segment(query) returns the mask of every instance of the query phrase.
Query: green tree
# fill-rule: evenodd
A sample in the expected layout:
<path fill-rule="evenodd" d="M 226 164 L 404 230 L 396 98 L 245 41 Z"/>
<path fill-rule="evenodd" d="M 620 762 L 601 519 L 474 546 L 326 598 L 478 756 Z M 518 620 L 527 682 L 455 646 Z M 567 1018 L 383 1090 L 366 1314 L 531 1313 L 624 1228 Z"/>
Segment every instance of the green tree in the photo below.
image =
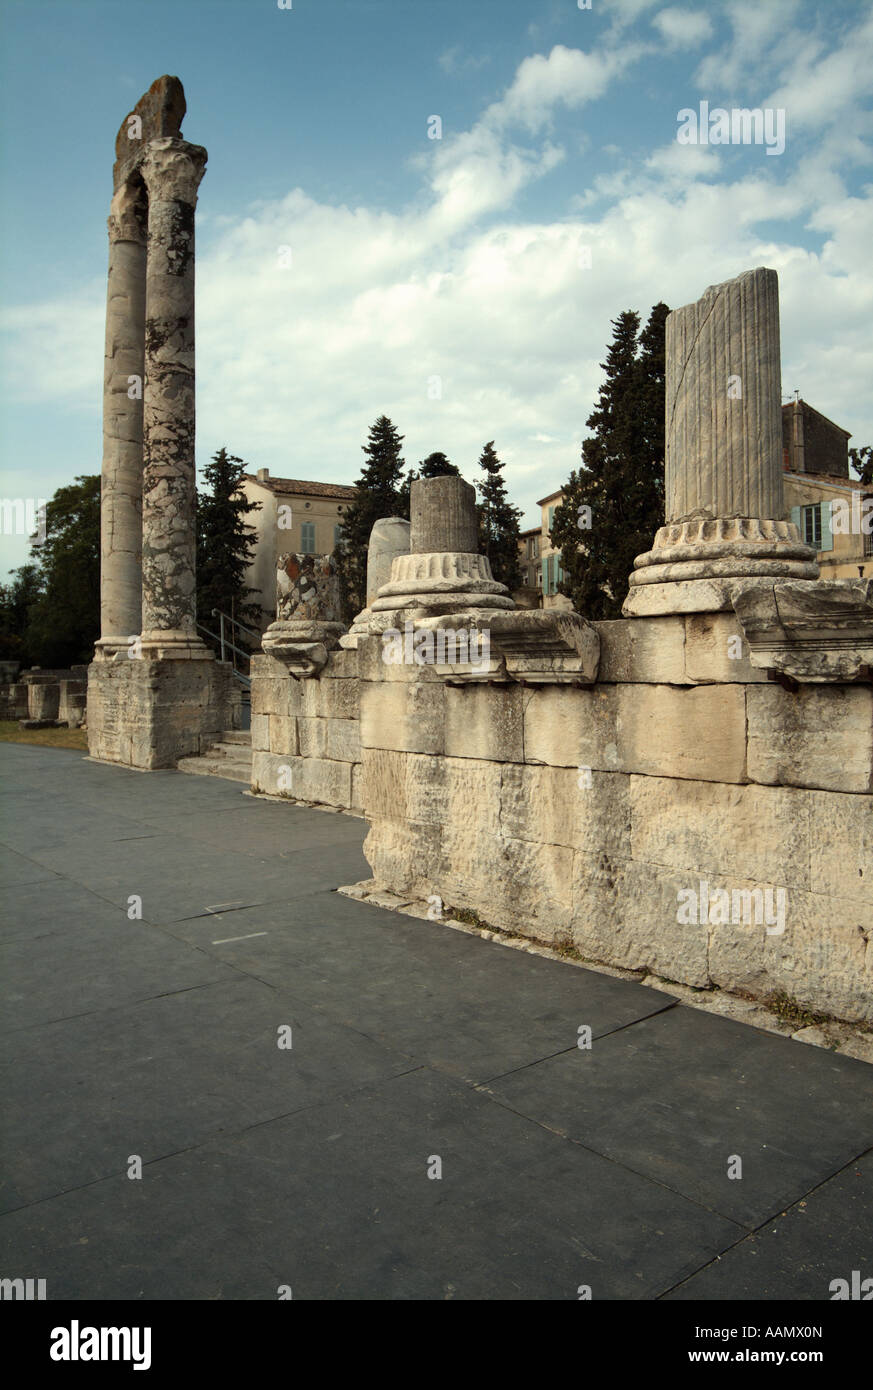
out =
<path fill-rule="evenodd" d="M 404 479 L 404 462 L 401 452 L 403 438 L 389 418 L 382 414 L 369 429 L 368 443 L 362 447 L 366 460 L 356 484 L 357 494 L 343 518 L 339 544 L 333 554 L 340 581 L 344 616 L 348 622 L 365 606 L 367 551 L 371 529 L 377 520 L 390 516 L 409 517 L 409 492 L 408 479 Z"/>
<path fill-rule="evenodd" d="M 38 572 L 42 592 L 29 605 L 25 640 L 29 661 L 47 668 L 62 668 L 91 661 L 99 631 L 100 558 L 100 475 L 79 475 L 71 485 L 58 489 L 46 505 L 45 538 L 41 543 L 32 543 L 33 562 Z M 33 581 L 31 577 L 27 582 L 33 592 Z"/>
<path fill-rule="evenodd" d="M 256 551 L 256 530 L 244 520 L 251 512 L 260 509 L 260 503 L 248 501 L 243 493 L 241 480 L 248 467 L 241 458 L 230 454 L 222 446 L 203 470 L 206 490 L 198 490 L 196 502 L 197 532 L 196 575 L 198 621 L 214 630 L 213 609 L 218 609 L 241 622 L 260 626 L 261 607 L 249 597 L 254 591 L 245 582 L 245 575 Z"/>
<path fill-rule="evenodd" d="M 521 585 L 521 573 L 519 547 L 521 510 L 509 502 L 504 481 L 501 475 L 504 465 L 496 454 L 493 440 L 485 444 L 478 462 L 485 474 L 484 480 L 477 485 L 480 496 L 478 513 L 479 548 L 490 561 L 495 580 L 506 585 L 512 592 Z"/>
<path fill-rule="evenodd" d="M 664 519 L 665 320 L 670 309 L 661 302 L 653 308 L 644 331 L 639 333 L 639 314 L 625 310 L 613 322 L 614 333 L 603 368 L 607 376 L 587 424 L 594 434 L 583 442 L 582 468 L 571 472 L 562 503 L 555 512 L 551 534 L 552 544 L 561 550 L 564 578 L 559 588 L 585 616 L 595 620 L 619 617 L 635 556 L 651 548 L 654 534 Z"/>
<path fill-rule="evenodd" d="M 422 479 L 444 476 L 460 476 L 459 469 L 449 461 L 446 455 L 441 452 L 434 452 L 419 464 L 419 471 L 413 477 Z"/>
<path fill-rule="evenodd" d="M 873 446 L 867 446 L 853 447 L 848 450 L 850 463 L 857 474 L 859 480 L 866 486 L 873 484 Z"/>
<path fill-rule="evenodd" d="M 9 573 L 12 583 L 0 586 L 0 659 L 18 661 L 24 670 L 34 663 L 30 643 L 30 629 L 33 611 L 43 596 L 44 584 L 39 568 L 32 561 Z"/>

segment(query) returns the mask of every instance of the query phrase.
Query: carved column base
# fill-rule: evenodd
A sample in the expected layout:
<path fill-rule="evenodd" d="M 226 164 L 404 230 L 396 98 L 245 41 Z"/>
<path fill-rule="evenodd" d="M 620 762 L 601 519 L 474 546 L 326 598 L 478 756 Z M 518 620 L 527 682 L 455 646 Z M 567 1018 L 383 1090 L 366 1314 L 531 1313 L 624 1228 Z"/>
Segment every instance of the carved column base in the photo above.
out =
<path fill-rule="evenodd" d="M 144 660 L 191 660 L 214 661 L 214 654 L 199 637 L 183 630 L 147 631 L 140 636 L 139 653 Z"/>
<path fill-rule="evenodd" d="M 702 514 L 662 526 L 656 535 L 652 550 L 636 558 L 629 590 L 622 612 L 628 617 L 702 611 L 725 611 L 731 608 L 732 581 L 744 579 L 783 579 L 816 580 L 820 574 L 815 551 L 801 541 L 797 527 L 791 522 L 745 517 L 715 518 Z"/>
<path fill-rule="evenodd" d="M 291 619 L 272 622 L 262 637 L 262 648 L 266 654 L 284 663 L 291 674 L 306 678 L 317 677 L 327 661 L 329 652 L 336 648 L 345 631 L 343 623 L 321 621 L 314 619 Z"/>

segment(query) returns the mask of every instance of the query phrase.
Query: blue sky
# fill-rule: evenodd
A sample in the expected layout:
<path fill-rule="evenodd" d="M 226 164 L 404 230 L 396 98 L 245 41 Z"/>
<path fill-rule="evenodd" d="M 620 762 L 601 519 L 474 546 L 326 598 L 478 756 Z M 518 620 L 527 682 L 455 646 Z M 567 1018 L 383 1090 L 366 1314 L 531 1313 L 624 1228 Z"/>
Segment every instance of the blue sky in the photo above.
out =
<path fill-rule="evenodd" d="M 2 390 L 3 496 L 46 497 L 76 474 L 100 471 L 106 235 L 115 131 L 139 96 L 163 72 L 181 77 L 189 106 L 182 133 L 210 151 L 197 211 L 198 461 L 222 445 L 278 475 L 353 482 L 370 422 L 385 411 L 403 433 L 408 464 L 442 448 L 474 482 L 482 443 L 495 438 L 512 496 L 533 525 L 536 499 L 559 487 L 577 463 L 613 317 L 627 307 L 646 315 L 659 298 L 676 308 L 741 270 L 766 263 L 781 275 L 783 384 L 852 432 L 854 444 L 873 442 L 872 10 L 868 3 L 737 0 L 668 4 L 650 0 L 513 0 L 296 0 L 288 11 L 269 0 L 65 0 L 2 4 Z M 786 111 L 787 149 L 770 157 L 762 146 L 679 146 L 677 113 L 704 100 L 714 106 L 768 106 Z M 27 558 L 24 538 L 1 537 L 0 574 Z M 427 139 L 431 115 L 442 119 L 442 139 Z M 292 266 L 280 266 L 281 246 L 292 247 Z"/>

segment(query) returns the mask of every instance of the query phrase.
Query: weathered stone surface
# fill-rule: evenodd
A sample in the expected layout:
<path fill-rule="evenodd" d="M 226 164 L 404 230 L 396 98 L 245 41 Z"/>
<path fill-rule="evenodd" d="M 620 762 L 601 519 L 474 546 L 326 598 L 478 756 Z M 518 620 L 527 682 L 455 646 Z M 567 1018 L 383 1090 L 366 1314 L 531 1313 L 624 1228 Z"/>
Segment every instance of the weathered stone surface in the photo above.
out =
<path fill-rule="evenodd" d="M 736 582 L 735 578 L 703 578 L 671 581 L 632 586 L 622 606 L 622 613 L 625 618 L 638 617 L 642 618 L 661 617 L 671 614 L 728 611 L 732 611 L 731 597 Z"/>
<path fill-rule="evenodd" d="M 360 714 L 362 747 L 435 754 L 444 752 L 445 742 L 445 689 L 441 684 L 425 682 L 405 683 L 362 683 Z"/>
<path fill-rule="evenodd" d="M 524 759 L 523 714 L 525 700 L 531 697 L 518 685 L 495 687 L 469 685 L 462 687 L 447 687 L 445 691 L 445 752 L 447 756 L 496 761 L 520 762 Z"/>
<path fill-rule="evenodd" d="M 685 666 L 687 679 L 693 683 L 766 683 L 767 674 L 751 664 L 748 645 L 743 638 L 742 631 L 734 615 L 725 613 L 685 614 Z"/>
<path fill-rule="evenodd" d="M 154 634 L 160 634 L 165 648 L 170 634 L 180 641 L 197 641 L 195 617 L 194 443 L 195 439 L 194 382 L 194 214 L 198 187 L 205 169 L 207 151 L 180 139 L 164 136 L 148 143 L 140 170 L 149 194 L 148 252 L 146 270 L 145 371 L 143 410 L 143 532 L 142 555 L 143 599 L 142 628 L 145 655 Z"/>
<path fill-rule="evenodd" d="M 499 832 L 507 838 L 545 842 L 590 851 L 594 845 L 608 845 L 616 857 L 630 859 L 630 779 L 628 775 L 581 769 L 512 764 L 504 764 L 500 770 Z M 486 787 L 489 806 L 491 789 Z"/>
<path fill-rule="evenodd" d="M 565 847 L 512 839 L 488 834 L 473 823 L 457 825 L 450 822 L 444 827 L 441 839 L 439 872 L 431 891 L 437 893 L 453 907 L 463 907 L 476 911 L 484 921 L 501 926 L 507 926 L 523 935 L 551 941 L 567 931 L 573 910 L 572 885 L 573 851 Z"/>
<path fill-rule="evenodd" d="M 128 181 L 132 171 L 142 160 L 146 147 L 150 141 L 164 137 L 178 137 L 186 110 L 186 103 L 182 84 L 177 77 L 165 75 L 155 80 L 121 124 L 115 142 L 114 188 L 118 189 Z M 132 121 L 130 117 L 139 117 L 139 123 Z"/>
<path fill-rule="evenodd" d="M 298 716 L 293 714 L 287 715 L 275 714 L 268 717 L 269 721 L 269 738 L 268 747 L 270 752 L 282 755 L 291 756 L 304 753 L 298 735 Z M 255 715 L 252 719 L 253 738 L 252 743 L 253 749 L 256 745 L 254 741 L 254 723 Z M 322 755 L 320 749 L 316 756 Z"/>
<path fill-rule="evenodd" d="M 682 616 L 671 615 L 644 621 L 621 619 L 595 623 L 601 641 L 598 680 L 605 683 L 634 682 L 688 684 L 685 668 L 685 624 Z"/>
<path fill-rule="evenodd" d="M 780 935 L 767 935 L 765 927 L 727 924 L 710 927 L 709 969 L 713 982 L 724 988 L 743 990 L 764 998 L 775 990 L 786 993 L 804 1006 L 842 1018 L 865 1022 L 873 1020 L 873 903 L 789 889 L 786 913 L 786 931 Z M 724 886 L 730 888 L 742 885 L 725 880 Z"/>
<path fill-rule="evenodd" d="M 445 476 L 431 479 L 413 481 L 410 496 L 410 551 L 415 554 L 434 552 L 459 552 L 475 554 L 478 550 L 478 537 L 475 488 L 458 476 Z"/>
<path fill-rule="evenodd" d="M 745 780 L 745 693 L 742 685 L 704 686 L 683 688 L 667 685 L 596 686 L 592 690 L 554 687 L 533 691 L 526 704 L 524 724 L 525 760 L 556 766 L 571 766 L 709 781 L 741 782 Z"/>
<path fill-rule="evenodd" d="M 430 893 L 438 891 L 430 886 L 438 879 L 440 828 L 433 825 L 422 825 L 415 822 L 402 823 L 385 819 L 373 822 L 364 844 L 364 853 L 373 871 L 374 878 L 399 894 L 408 893 L 417 897 L 427 898 Z M 363 801 L 366 807 L 366 791 Z"/>
<path fill-rule="evenodd" d="M 334 562 L 329 555 L 309 555 L 289 553 L 277 556 L 277 620 L 284 621 L 294 618 L 341 624 L 342 618 L 339 582 Z"/>
<path fill-rule="evenodd" d="M 301 713 L 310 717 L 317 717 L 346 720 L 358 718 L 360 695 L 357 681 L 344 677 L 332 680 L 324 673 L 318 681 L 306 681 L 295 683 L 298 687 Z"/>
<path fill-rule="evenodd" d="M 873 659 L 873 580 L 843 580 L 813 582 L 785 581 L 770 585 L 763 583 L 737 587 L 732 602 L 750 650 L 750 660 L 755 667 L 776 669 L 802 682 L 853 680 Z"/>
<path fill-rule="evenodd" d="M 411 524 L 408 520 L 396 517 L 378 519 L 372 528 L 369 541 L 367 559 L 366 602 L 368 608 L 376 596 L 380 587 L 390 581 L 392 564 L 395 558 L 409 552 Z"/>
<path fill-rule="evenodd" d="M 28 697 L 28 716 L 30 720 L 44 721 L 55 720 L 59 718 L 60 695 L 60 683 L 56 681 L 31 680 L 27 683 Z"/>
<path fill-rule="evenodd" d="M 748 734 L 748 777 L 755 782 L 863 793 L 873 791 L 873 689 L 869 685 L 827 686 L 805 685 L 792 693 L 773 683 L 747 689 Z"/>
<path fill-rule="evenodd" d="M 304 758 L 321 758 L 327 756 L 327 731 L 328 721 L 319 718 L 297 717 L 297 730 L 300 754 Z"/>
<path fill-rule="evenodd" d="M 698 888 L 694 876 L 721 875 L 808 888 L 811 834 L 809 793 L 794 788 L 745 786 L 644 776 L 630 777 L 630 801 L 632 820 L 632 859 L 687 871 L 689 888 Z"/>
<path fill-rule="evenodd" d="M 326 726 L 326 756 L 330 758 L 354 763 L 359 762 L 361 757 L 360 734 L 360 724 L 358 719 L 348 720 L 330 718 L 323 721 Z"/>
<path fill-rule="evenodd" d="M 811 853 L 810 868 L 810 885 L 813 892 L 841 899 L 873 903 L 873 799 L 868 795 L 830 794 L 819 791 L 809 792 Z"/>
<path fill-rule="evenodd" d="M 234 701 L 232 669 L 226 664 L 210 660 L 158 661 L 117 659 L 93 662 L 88 671 L 88 735 L 91 757 L 148 770 L 174 767 L 181 757 L 200 755 L 219 740 L 224 730 L 232 727 Z"/>
<path fill-rule="evenodd" d="M 316 757 L 308 758 L 253 751 L 252 766 L 252 789 L 266 794 L 346 809 L 351 806 L 351 764 Z"/>
<path fill-rule="evenodd" d="M 573 944 L 587 958 L 632 970 L 650 969 L 665 978 L 701 988 L 709 984 L 707 961 L 707 927 L 680 923 L 677 919 L 678 890 L 686 885 L 686 876 L 677 871 L 621 859 L 605 848 L 599 853 L 574 852 L 572 892 L 574 911 L 571 931 Z"/>
<path fill-rule="evenodd" d="M 270 743 L 270 721 L 267 715 L 252 712 L 251 718 L 251 741 L 253 750 L 264 751 L 269 751 Z"/>

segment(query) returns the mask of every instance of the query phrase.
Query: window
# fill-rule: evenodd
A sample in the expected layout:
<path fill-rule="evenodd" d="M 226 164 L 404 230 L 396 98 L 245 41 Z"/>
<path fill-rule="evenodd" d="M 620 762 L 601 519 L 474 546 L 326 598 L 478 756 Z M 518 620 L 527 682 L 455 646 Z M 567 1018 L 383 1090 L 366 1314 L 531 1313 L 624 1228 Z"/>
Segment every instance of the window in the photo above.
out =
<path fill-rule="evenodd" d="M 542 573 L 541 568 L 538 567 L 536 570 L 535 577 L 536 587 L 540 589 L 542 588 Z"/>
<path fill-rule="evenodd" d="M 553 525 L 555 509 L 555 505 L 548 507 L 548 530 L 551 531 Z"/>
<path fill-rule="evenodd" d="M 819 503 L 801 507 L 802 524 L 801 529 L 804 542 L 818 550 L 821 546 L 822 533 L 821 520 L 821 511 Z"/>
<path fill-rule="evenodd" d="M 337 524 L 334 528 L 334 550 L 341 546 L 343 528 L 341 524 Z"/>
<path fill-rule="evenodd" d="M 301 528 L 301 554 L 315 554 L 315 524 L 312 522 L 303 522 Z"/>

